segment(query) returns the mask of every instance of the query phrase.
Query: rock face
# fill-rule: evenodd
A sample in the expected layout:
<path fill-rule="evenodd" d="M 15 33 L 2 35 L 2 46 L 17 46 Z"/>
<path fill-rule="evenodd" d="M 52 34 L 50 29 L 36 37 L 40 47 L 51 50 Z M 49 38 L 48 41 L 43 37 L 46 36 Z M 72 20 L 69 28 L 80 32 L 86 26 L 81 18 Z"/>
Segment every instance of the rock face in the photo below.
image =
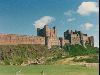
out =
<path fill-rule="evenodd" d="M 79 31 L 75 31 L 75 32 L 67 30 L 68 31 L 64 32 L 64 38 L 60 37 L 61 38 L 57 37 L 57 31 L 55 27 L 51 28 L 48 28 L 48 27 L 46 24 L 43 29 L 37 28 L 37 36 L 31 36 L 23 35 L 9 34 L 0 34 L 0 45 L 10 45 L 25 44 L 38 44 L 47 45 L 49 49 L 50 48 L 52 47 L 50 46 L 56 45 L 61 47 L 65 45 L 66 44 L 80 44 L 85 45 L 83 44 L 88 43 L 92 46 L 94 46 L 94 37 L 92 36 L 88 37 L 87 34 L 84 34 Z"/>

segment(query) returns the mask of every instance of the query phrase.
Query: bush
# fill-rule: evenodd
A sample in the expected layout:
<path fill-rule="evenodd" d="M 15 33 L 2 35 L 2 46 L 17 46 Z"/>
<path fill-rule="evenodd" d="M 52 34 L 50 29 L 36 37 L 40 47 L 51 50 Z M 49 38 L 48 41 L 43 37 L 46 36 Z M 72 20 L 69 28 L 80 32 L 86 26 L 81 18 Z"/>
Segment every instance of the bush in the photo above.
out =
<path fill-rule="evenodd" d="M 78 58 L 80 59 L 74 58 L 73 61 L 76 62 L 84 62 L 84 61 L 88 63 L 98 63 L 99 61 L 98 56 L 90 56 L 92 57 L 84 58 Z"/>
<path fill-rule="evenodd" d="M 6 59 L 3 61 L 5 65 L 10 65 L 10 61 Z"/>
<path fill-rule="evenodd" d="M 76 56 L 89 55 L 94 54 L 92 55 L 97 55 L 99 53 L 99 49 L 91 46 L 87 46 L 87 48 L 84 47 L 84 46 L 76 44 L 77 45 L 66 45 L 63 47 L 66 52 L 69 53 L 70 56 Z"/>

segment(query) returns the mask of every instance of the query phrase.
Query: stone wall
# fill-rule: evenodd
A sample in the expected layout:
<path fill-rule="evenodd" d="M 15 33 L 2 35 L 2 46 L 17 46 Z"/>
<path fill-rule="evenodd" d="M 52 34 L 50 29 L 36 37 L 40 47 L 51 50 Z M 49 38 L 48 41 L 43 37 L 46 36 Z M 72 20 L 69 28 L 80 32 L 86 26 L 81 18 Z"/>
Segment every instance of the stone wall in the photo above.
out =
<path fill-rule="evenodd" d="M 94 37 L 92 36 L 89 37 L 89 41 L 92 47 L 93 45 L 94 47 Z"/>
<path fill-rule="evenodd" d="M 58 38 L 57 35 L 57 33 L 55 32 L 57 32 L 55 27 L 51 28 L 48 28 L 47 24 L 46 26 L 45 24 L 44 28 L 40 29 L 41 28 L 37 28 L 37 36 L 31 36 L 23 35 L 9 34 L 0 34 L 0 45 L 9 45 L 24 44 L 40 44 L 47 45 L 49 49 L 50 48 L 52 47 L 50 46 L 56 45 L 61 47 L 65 45 L 66 44 L 80 44 L 85 45 L 83 44 L 88 43 L 92 46 L 94 46 L 94 37 L 92 36 L 87 36 L 87 34 L 84 34 L 80 31 L 76 31 L 76 29 L 74 33 L 71 29 L 71 31 L 67 30 L 68 31 L 64 32 L 64 38 L 60 37 L 62 38 Z"/>
<path fill-rule="evenodd" d="M 75 31 L 77 30 L 73 31 L 72 30 L 70 31 L 68 30 L 64 32 L 64 38 L 67 40 L 69 40 L 70 44 L 82 44 L 83 45 L 87 43 L 91 45 L 92 46 L 94 46 L 94 37 L 92 35 L 91 37 L 86 34 L 85 34 L 80 31 Z"/>
<path fill-rule="evenodd" d="M 65 44 L 69 44 L 70 43 L 69 40 L 65 39 L 61 37 L 59 39 L 60 41 L 60 45 L 62 48 Z"/>
<path fill-rule="evenodd" d="M 49 49 L 50 48 L 52 47 L 50 46 L 56 45 L 60 46 L 60 41 L 58 37 L 57 38 L 56 29 L 55 27 L 51 28 L 48 28 L 48 26 L 46 24 L 43 29 L 37 28 L 37 32 L 38 36 L 46 37 L 45 38 L 45 45 L 47 45 Z M 42 33 L 41 34 L 41 32 L 42 32 Z"/>
<path fill-rule="evenodd" d="M 23 35 L 19 35 L 9 34 L 0 34 L 0 45 L 10 45 L 23 44 L 45 44 L 45 38 L 44 37 L 40 37 L 36 36 L 37 37 Z"/>
<path fill-rule="evenodd" d="M 77 34 L 72 34 L 71 37 L 71 44 L 80 44 L 80 36 Z"/>
<path fill-rule="evenodd" d="M 56 30 L 56 28 L 55 27 L 51 28 L 48 28 L 47 24 L 46 26 L 45 24 L 44 28 L 40 29 L 41 28 L 37 28 L 37 36 L 48 37 L 57 37 Z"/>

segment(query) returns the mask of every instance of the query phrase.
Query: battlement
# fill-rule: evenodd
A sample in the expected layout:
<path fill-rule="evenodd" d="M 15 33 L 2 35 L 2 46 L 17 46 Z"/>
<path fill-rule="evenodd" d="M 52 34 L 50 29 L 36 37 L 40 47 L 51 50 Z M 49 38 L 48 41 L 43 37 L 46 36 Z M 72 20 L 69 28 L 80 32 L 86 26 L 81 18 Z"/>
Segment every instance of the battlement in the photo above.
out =
<path fill-rule="evenodd" d="M 64 39 L 65 39 L 69 40 L 70 44 L 82 44 L 83 46 L 83 43 L 87 43 L 91 45 L 92 46 L 94 46 L 94 37 L 93 36 L 91 37 L 86 34 L 85 34 L 80 31 L 76 31 L 78 30 L 72 31 L 73 30 L 70 31 L 68 30 L 64 32 Z"/>
<path fill-rule="evenodd" d="M 37 28 L 37 36 L 50 37 L 57 37 L 56 30 L 56 28 L 54 27 L 52 28 L 48 28 L 48 26 L 46 24 L 43 29 Z"/>
<path fill-rule="evenodd" d="M 15 44 L 13 45 L 22 44 L 45 44 L 45 38 L 43 37 L 37 37 L 36 35 L 36 37 L 24 35 L 20 35 L 10 34 L 0 34 L 0 45 L 11 45 Z"/>
<path fill-rule="evenodd" d="M 72 31 L 73 30 L 68 30 L 63 33 L 70 34 L 80 34 L 78 35 L 83 34 L 81 31 L 76 31 L 78 30 Z"/>
<path fill-rule="evenodd" d="M 56 27 L 50 28 L 49 29 L 47 25 L 45 25 L 44 28 L 40 29 L 41 28 L 37 28 L 37 36 L 20 35 L 14 34 L 0 34 L 0 45 L 10 45 L 25 44 L 40 44 L 45 45 L 49 48 L 51 48 L 51 46 L 56 45 L 61 47 L 65 45 L 66 44 L 79 44 L 84 45 L 86 43 L 91 44 L 89 45 L 94 46 L 94 37 L 92 36 L 88 36 L 88 35 L 83 33 L 80 31 L 74 30 L 76 31 L 69 30 L 65 31 L 64 34 L 64 38 L 62 37 L 58 38 L 60 37 L 57 37 L 57 32 Z"/>

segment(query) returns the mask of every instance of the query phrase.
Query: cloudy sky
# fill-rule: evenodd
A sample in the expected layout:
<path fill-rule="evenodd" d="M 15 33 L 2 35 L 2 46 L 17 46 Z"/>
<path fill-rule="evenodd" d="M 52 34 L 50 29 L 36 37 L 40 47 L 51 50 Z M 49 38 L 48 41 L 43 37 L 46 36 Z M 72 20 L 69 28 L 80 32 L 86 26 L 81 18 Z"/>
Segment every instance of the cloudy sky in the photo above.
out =
<path fill-rule="evenodd" d="M 99 46 L 99 4 L 98 6 L 99 0 L 0 0 L 0 33 L 17 34 L 33 35 L 36 36 L 36 28 L 43 28 L 43 27 L 46 23 L 50 27 L 56 26 L 56 27 L 58 31 L 58 36 L 63 36 L 63 32 L 67 30 L 67 29 L 72 30 L 81 30 L 83 32 L 88 34 L 89 35 L 93 35 L 95 39 L 95 46 Z"/>

